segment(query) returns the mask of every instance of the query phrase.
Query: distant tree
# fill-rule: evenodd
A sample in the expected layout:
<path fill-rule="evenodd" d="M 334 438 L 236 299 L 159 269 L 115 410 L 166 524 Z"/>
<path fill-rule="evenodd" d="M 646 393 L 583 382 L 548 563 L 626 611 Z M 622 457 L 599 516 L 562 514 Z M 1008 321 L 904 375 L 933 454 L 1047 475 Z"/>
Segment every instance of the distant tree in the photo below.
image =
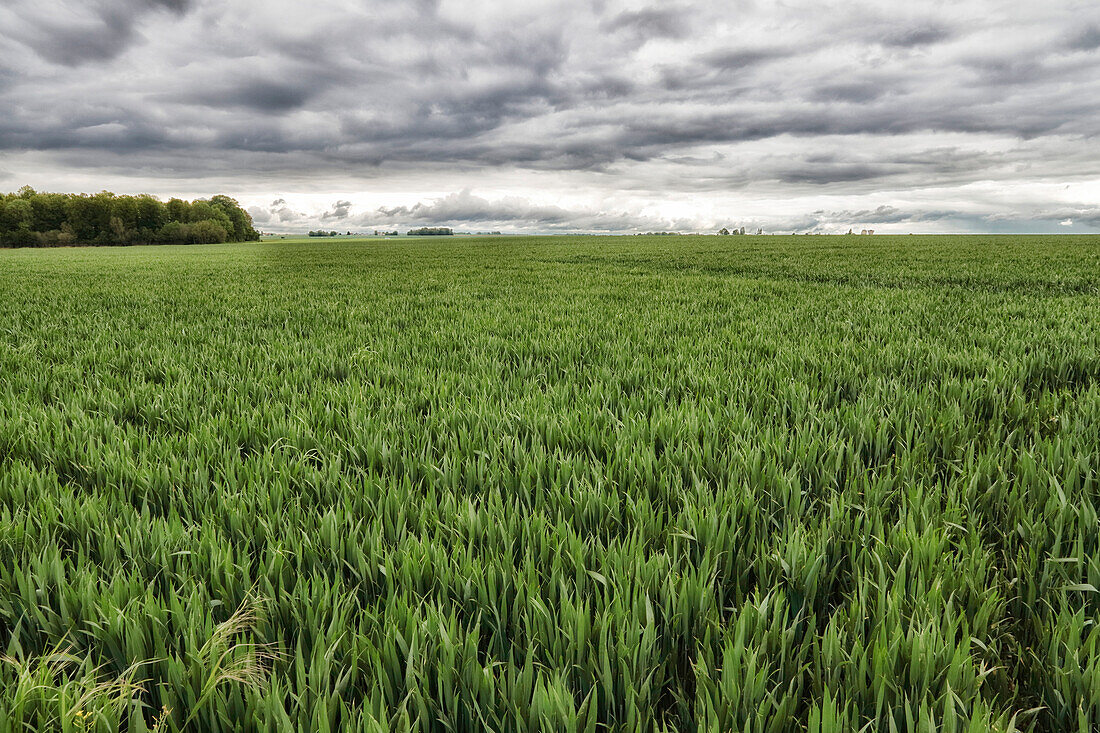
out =
<path fill-rule="evenodd" d="M 728 229 L 726 228 L 722 228 L 718 233 L 719 235 L 728 236 L 730 233 Z"/>
<path fill-rule="evenodd" d="M 126 244 L 130 243 L 129 233 L 124 222 L 120 217 L 112 215 L 109 219 L 109 223 L 110 241 L 117 243 L 122 243 Z"/>
<path fill-rule="evenodd" d="M 215 195 L 210 199 L 210 203 L 224 218 L 228 225 L 227 230 L 229 234 L 230 241 L 255 241 L 259 239 L 259 232 L 255 230 L 251 217 L 239 204 L 236 200 L 224 195 Z M 219 216 L 219 222 L 223 217 Z"/>
<path fill-rule="evenodd" d="M 190 204 L 188 216 L 188 222 L 194 222 L 204 220 L 214 219 L 217 215 L 214 207 L 208 200 L 197 199 Z"/>
<path fill-rule="evenodd" d="M 167 244 L 184 244 L 188 242 L 190 234 L 189 226 L 178 221 L 169 221 L 160 229 L 156 241 Z"/>
<path fill-rule="evenodd" d="M 32 202 L 20 197 L 8 197 L 3 202 L 2 208 L 0 208 L 0 225 L 6 229 L 16 229 L 25 228 L 32 231 L 35 217 Z"/>
<path fill-rule="evenodd" d="M 190 226 L 190 234 L 189 239 L 191 243 L 200 244 L 218 243 L 227 241 L 227 232 L 224 226 L 216 219 L 207 219 L 192 223 Z"/>
<path fill-rule="evenodd" d="M 147 195 L 142 195 L 136 198 L 138 210 L 137 224 L 139 228 L 157 230 L 166 224 L 168 220 L 168 210 L 166 205 L 154 197 Z"/>
<path fill-rule="evenodd" d="M 5 233 L 4 242 L 6 246 L 23 247 L 31 247 L 39 245 L 40 241 L 34 232 L 27 228 L 19 228 Z"/>
<path fill-rule="evenodd" d="M 454 234 L 453 230 L 451 228 L 441 227 L 422 227 L 422 228 L 410 230 L 407 233 L 408 236 L 450 236 Z"/>
<path fill-rule="evenodd" d="M 24 198 L 16 196 L 11 196 L 4 199 L 0 204 L 0 244 L 7 246 L 33 246 L 38 243 L 34 233 L 33 225 L 34 221 L 34 210 L 30 201 Z"/>
<path fill-rule="evenodd" d="M 79 194 L 40 193 L 25 185 L 15 194 L 0 195 L 0 246 L 23 246 L 73 244 L 109 245 L 164 242 L 171 243 L 257 240 L 259 236 L 248 213 L 232 198 L 222 195 L 190 203 L 176 198 L 164 203 L 149 195 L 121 196 L 105 191 L 93 195 Z"/>
<path fill-rule="evenodd" d="M 87 195 L 71 196 L 66 205 L 66 220 L 73 232 L 75 241 L 89 244 L 94 242 L 100 231 L 100 214 L 96 200 Z"/>
<path fill-rule="evenodd" d="M 134 230 L 138 227 L 139 209 L 139 203 L 135 197 L 126 196 L 124 197 L 118 197 L 111 200 L 111 216 L 120 219 L 125 230 Z"/>
<path fill-rule="evenodd" d="M 39 232 L 46 232 L 56 230 L 60 230 L 66 221 L 66 197 L 62 194 L 45 193 L 37 194 L 29 200 L 34 210 L 34 217 L 33 230 Z"/>
<path fill-rule="evenodd" d="M 177 198 L 171 198 L 166 204 L 166 208 L 169 221 L 176 221 L 181 223 L 185 223 L 190 220 L 190 206 L 187 202 Z"/>

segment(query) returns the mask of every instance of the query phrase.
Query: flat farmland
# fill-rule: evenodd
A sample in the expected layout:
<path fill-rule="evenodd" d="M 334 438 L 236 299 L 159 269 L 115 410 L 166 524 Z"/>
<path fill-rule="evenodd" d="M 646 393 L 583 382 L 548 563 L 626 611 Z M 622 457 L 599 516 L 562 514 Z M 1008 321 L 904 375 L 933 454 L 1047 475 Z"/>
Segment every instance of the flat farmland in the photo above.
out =
<path fill-rule="evenodd" d="M 0 717 L 11 730 L 823 731 L 1094 731 L 1100 720 L 1100 236 L 683 236 L 370 239 L 178 246 L 0 251 Z"/>

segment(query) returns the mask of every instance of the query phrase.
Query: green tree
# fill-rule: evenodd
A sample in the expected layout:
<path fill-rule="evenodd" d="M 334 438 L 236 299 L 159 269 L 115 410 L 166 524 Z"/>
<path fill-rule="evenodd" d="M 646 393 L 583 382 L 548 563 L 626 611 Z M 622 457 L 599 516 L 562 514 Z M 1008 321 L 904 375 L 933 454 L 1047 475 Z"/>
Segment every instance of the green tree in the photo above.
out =
<path fill-rule="evenodd" d="M 34 231 L 45 232 L 53 230 L 60 230 L 66 221 L 66 208 L 67 198 L 64 194 L 48 193 L 35 194 L 29 201 L 34 211 Z"/>
<path fill-rule="evenodd" d="M 34 218 L 34 210 L 31 202 L 23 198 L 15 197 L 9 197 L 3 203 L 3 207 L 0 211 L 0 224 L 7 230 L 23 228 L 32 229 Z"/>
<path fill-rule="evenodd" d="M 125 196 L 116 198 L 111 201 L 111 228 L 113 236 L 112 243 L 120 243 L 127 244 L 136 240 L 139 214 L 139 206 L 135 197 Z"/>
<path fill-rule="evenodd" d="M 170 198 L 166 205 L 167 213 L 169 221 L 173 221 L 183 223 L 190 221 L 190 206 L 187 202 L 177 198 Z"/>
<path fill-rule="evenodd" d="M 165 204 L 151 195 L 121 196 L 105 191 L 92 195 L 82 194 L 40 193 L 25 185 L 16 193 L 0 195 L 0 246 L 18 246 L 72 244 L 91 244 L 102 245 L 162 242 L 180 243 L 195 242 L 249 241 L 260 239 L 251 218 L 233 198 L 223 195 L 190 203 L 174 197 Z"/>
<path fill-rule="evenodd" d="M 167 244 L 184 244 L 189 241 L 190 233 L 190 227 L 178 221 L 169 221 L 159 231 L 157 237 L 157 241 Z"/>
<path fill-rule="evenodd" d="M 136 198 L 138 211 L 136 224 L 138 240 L 147 243 L 157 241 L 159 232 L 168 221 L 168 213 L 166 205 L 154 197 L 147 195 L 143 195 Z"/>
<path fill-rule="evenodd" d="M 226 216 L 231 224 L 228 233 L 230 241 L 254 241 L 259 239 L 259 233 L 254 229 L 251 217 L 240 205 L 236 200 L 224 195 L 215 195 L 210 200 L 211 205 Z"/>
<path fill-rule="evenodd" d="M 204 244 L 224 242 L 227 241 L 227 232 L 225 228 L 218 220 L 212 219 L 201 220 L 190 225 L 190 242 L 197 244 Z"/>
<path fill-rule="evenodd" d="M 31 246 L 38 243 L 33 230 L 34 212 L 30 201 L 24 198 L 12 196 L 5 199 L 0 207 L 0 243 L 6 246 Z"/>

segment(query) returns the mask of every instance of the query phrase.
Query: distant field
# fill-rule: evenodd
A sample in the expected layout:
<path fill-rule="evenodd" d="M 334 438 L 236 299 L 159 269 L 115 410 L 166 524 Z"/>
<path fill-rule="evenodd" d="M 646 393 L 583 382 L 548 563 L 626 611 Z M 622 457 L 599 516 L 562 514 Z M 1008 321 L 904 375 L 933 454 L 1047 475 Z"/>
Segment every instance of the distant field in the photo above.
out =
<path fill-rule="evenodd" d="M 24 730 L 520 730 L 893 731 L 1097 731 L 1100 716 L 1100 237 L 497 237 L 287 241 L 202 246 L 0 251 L 0 654 L 0 722 Z"/>

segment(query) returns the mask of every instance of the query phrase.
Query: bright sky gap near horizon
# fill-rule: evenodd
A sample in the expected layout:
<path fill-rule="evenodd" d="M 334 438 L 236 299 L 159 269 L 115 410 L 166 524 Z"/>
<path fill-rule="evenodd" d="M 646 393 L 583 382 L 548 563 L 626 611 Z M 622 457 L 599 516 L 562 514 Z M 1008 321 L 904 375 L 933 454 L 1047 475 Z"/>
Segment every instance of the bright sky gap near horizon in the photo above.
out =
<path fill-rule="evenodd" d="M 0 17 L 0 191 L 29 184 L 40 190 L 141 192 L 190 198 L 224 192 L 239 199 L 263 231 L 354 230 L 442 225 L 465 231 L 552 232 L 714 231 L 724 226 L 779 232 L 873 228 L 881 232 L 1098 232 L 1100 226 L 1100 5 L 1094 2 L 722 2 L 644 3 L 556 1 L 514 2 L 174 0 L 5 1 Z"/>

